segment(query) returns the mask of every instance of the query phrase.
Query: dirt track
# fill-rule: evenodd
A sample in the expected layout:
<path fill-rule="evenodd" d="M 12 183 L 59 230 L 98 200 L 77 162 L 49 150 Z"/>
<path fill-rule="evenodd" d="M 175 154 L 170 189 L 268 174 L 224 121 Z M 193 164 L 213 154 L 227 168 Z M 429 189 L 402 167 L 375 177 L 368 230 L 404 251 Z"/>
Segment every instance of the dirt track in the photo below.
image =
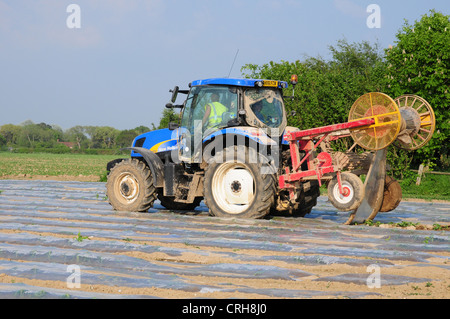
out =
<path fill-rule="evenodd" d="M 0 180 L 0 298 L 156 298 L 446 298 L 450 298 L 449 231 L 440 231 L 396 229 L 343 225 L 349 213 L 338 213 L 323 197 L 308 218 L 275 217 L 265 220 L 246 220 L 210 218 L 204 205 L 189 213 L 169 212 L 156 202 L 148 214 L 114 212 L 105 200 L 104 183 L 28 180 Z M 385 223 L 406 221 L 447 225 L 450 221 L 450 203 L 402 202 L 394 212 L 377 215 L 376 221 Z M 380 279 L 380 288 L 369 287 L 377 284 L 376 278 Z M 78 283 L 79 277 L 81 288 L 69 286 Z"/>

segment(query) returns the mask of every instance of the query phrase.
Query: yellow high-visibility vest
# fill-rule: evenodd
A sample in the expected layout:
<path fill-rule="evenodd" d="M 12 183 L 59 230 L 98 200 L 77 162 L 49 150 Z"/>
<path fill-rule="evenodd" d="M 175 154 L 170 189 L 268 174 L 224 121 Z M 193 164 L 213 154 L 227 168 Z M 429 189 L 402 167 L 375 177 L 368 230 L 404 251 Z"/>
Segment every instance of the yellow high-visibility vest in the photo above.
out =
<path fill-rule="evenodd" d="M 224 105 L 219 102 L 214 102 L 207 104 L 211 107 L 211 111 L 209 115 L 208 122 L 208 127 L 213 127 L 222 122 L 222 115 L 223 113 L 228 111 L 228 110 Z"/>

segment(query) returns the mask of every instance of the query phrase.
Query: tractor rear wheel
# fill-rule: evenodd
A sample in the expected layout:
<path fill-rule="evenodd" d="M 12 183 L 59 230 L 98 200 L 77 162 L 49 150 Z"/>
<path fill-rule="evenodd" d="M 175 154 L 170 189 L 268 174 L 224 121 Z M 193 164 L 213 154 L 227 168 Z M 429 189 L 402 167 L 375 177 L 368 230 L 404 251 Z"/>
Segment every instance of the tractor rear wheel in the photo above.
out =
<path fill-rule="evenodd" d="M 302 195 L 298 204 L 296 208 L 292 210 L 292 215 L 296 217 L 304 217 L 311 212 L 313 207 L 317 205 L 317 199 L 320 195 L 320 189 L 318 181 L 309 181 L 304 183 L 303 184 L 303 190 Z"/>
<path fill-rule="evenodd" d="M 204 182 L 204 195 L 205 203 L 209 209 L 211 215 L 221 217 L 255 218 L 261 218 L 269 214 L 270 210 L 274 203 L 275 193 L 276 189 L 275 180 L 269 164 L 263 162 L 254 149 L 246 147 L 238 152 L 238 147 L 232 146 L 216 153 L 214 157 L 210 159 L 205 171 Z"/>
<path fill-rule="evenodd" d="M 111 170 L 106 184 L 108 200 L 115 210 L 120 211 L 126 211 L 145 212 L 152 207 L 156 197 L 156 189 L 153 184 L 153 178 L 150 170 L 145 163 L 136 159 L 129 159 L 116 164 Z"/>

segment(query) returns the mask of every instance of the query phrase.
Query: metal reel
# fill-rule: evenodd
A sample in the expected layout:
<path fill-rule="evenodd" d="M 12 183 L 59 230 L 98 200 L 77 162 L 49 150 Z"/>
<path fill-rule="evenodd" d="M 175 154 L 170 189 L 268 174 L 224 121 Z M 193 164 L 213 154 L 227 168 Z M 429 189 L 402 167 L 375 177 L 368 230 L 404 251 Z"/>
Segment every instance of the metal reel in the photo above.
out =
<path fill-rule="evenodd" d="M 410 151 L 419 149 L 425 145 L 431 139 L 435 129 L 435 114 L 429 103 L 424 99 L 416 95 L 403 95 L 396 98 L 395 101 L 399 108 L 403 118 L 407 121 L 406 126 L 399 135 L 398 139 L 394 142 L 394 146 Z"/>
<path fill-rule="evenodd" d="M 361 96 L 353 105 L 349 113 L 349 121 L 371 118 L 375 120 L 374 124 L 351 130 L 350 134 L 356 143 L 363 148 L 370 150 L 379 150 L 385 148 L 395 141 L 400 130 L 402 121 L 400 112 L 396 102 L 386 94 L 377 92 L 372 92 Z"/>

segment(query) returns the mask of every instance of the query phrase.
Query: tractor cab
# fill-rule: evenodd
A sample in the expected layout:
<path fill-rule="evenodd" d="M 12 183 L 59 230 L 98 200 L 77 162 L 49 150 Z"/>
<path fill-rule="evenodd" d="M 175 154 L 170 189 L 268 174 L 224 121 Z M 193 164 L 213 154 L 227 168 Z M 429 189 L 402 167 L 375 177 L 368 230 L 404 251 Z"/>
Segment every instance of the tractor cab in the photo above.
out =
<path fill-rule="evenodd" d="M 243 79 L 215 78 L 192 82 L 185 101 L 182 107 L 181 121 L 178 133 L 179 159 L 185 162 L 196 162 L 201 161 L 200 152 L 204 141 L 209 139 L 213 136 L 228 134 L 231 127 L 235 133 L 238 130 L 256 135 L 281 136 L 287 123 L 283 99 L 282 88 L 287 87 L 287 82 L 280 81 Z M 263 130 L 259 133 L 252 133 L 256 130 L 248 131 L 249 127 Z M 174 107 L 171 103 L 166 107 Z"/>

